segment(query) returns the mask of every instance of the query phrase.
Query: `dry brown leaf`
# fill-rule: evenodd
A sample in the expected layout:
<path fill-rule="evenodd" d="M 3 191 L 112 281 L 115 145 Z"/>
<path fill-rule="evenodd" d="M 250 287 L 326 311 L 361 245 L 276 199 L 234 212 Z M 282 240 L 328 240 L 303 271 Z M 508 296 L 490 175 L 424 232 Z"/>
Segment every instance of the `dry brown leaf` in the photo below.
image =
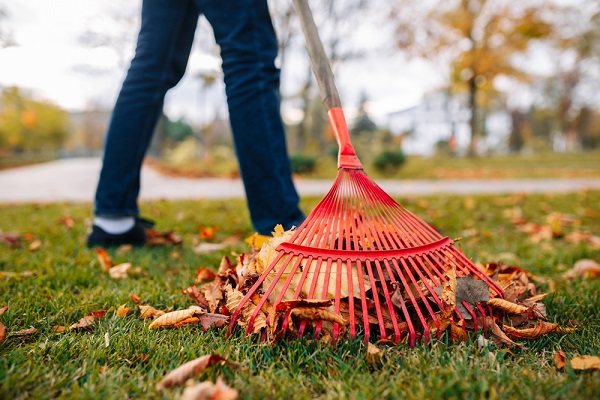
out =
<path fill-rule="evenodd" d="M 454 341 L 460 341 L 464 342 L 468 340 L 468 335 L 466 331 L 463 326 L 454 322 L 451 322 L 450 327 L 450 339 Z"/>
<path fill-rule="evenodd" d="M 534 302 L 538 302 L 543 300 L 547 297 L 548 293 L 542 293 L 544 294 L 539 294 L 528 298 L 523 301 Z"/>
<path fill-rule="evenodd" d="M 139 296 L 135 295 L 136 294 L 131 294 L 130 297 L 132 301 L 136 304 L 139 304 L 141 300 L 140 300 Z"/>
<path fill-rule="evenodd" d="M 566 354 L 561 350 L 560 350 L 555 354 L 554 361 L 556 368 L 560 370 L 564 368 L 566 359 Z"/>
<path fill-rule="evenodd" d="M 128 273 L 131 269 L 132 265 L 131 263 L 122 263 L 112 267 L 108 269 L 109 276 L 113 279 L 125 279 L 129 277 Z"/>
<path fill-rule="evenodd" d="M 130 244 L 122 244 L 124 245 L 120 245 L 116 250 L 116 253 L 119 254 L 126 254 L 130 253 L 133 249 L 133 246 Z"/>
<path fill-rule="evenodd" d="M 207 268 L 200 268 L 196 273 L 194 284 L 195 285 L 202 282 L 209 282 L 214 280 L 216 276 L 215 272 Z"/>
<path fill-rule="evenodd" d="M 381 361 L 381 350 L 376 346 L 369 342 L 367 345 L 367 350 L 366 359 L 369 364 L 379 364 Z"/>
<path fill-rule="evenodd" d="M 183 242 L 182 238 L 176 233 L 174 231 L 160 232 L 153 229 L 146 229 L 147 238 L 145 243 L 152 246 L 171 245 L 178 245 Z"/>
<path fill-rule="evenodd" d="M 587 259 L 581 259 L 576 262 L 571 270 L 567 271 L 562 277 L 565 279 L 569 279 L 581 276 L 585 278 L 595 278 L 600 276 L 600 265 L 595 260 Z"/>
<path fill-rule="evenodd" d="M 84 331 L 92 329 L 97 318 L 92 315 L 87 315 L 82 318 L 76 323 L 72 324 L 69 328 L 70 331 Z"/>
<path fill-rule="evenodd" d="M 11 247 L 16 247 L 19 243 L 21 239 L 21 235 L 16 233 L 4 233 L 0 232 L 0 242 L 6 243 L 7 244 Z"/>
<path fill-rule="evenodd" d="M 1 322 L 0 323 L 0 343 L 2 343 L 6 337 L 7 331 L 7 329 L 5 325 Z"/>
<path fill-rule="evenodd" d="M 69 216 L 64 216 L 58 220 L 58 223 L 63 225 L 67 227 L 69 230 L 73 228 L 75 224 L 75 222 L 73 218 Z"/>
<path fill-rule="evenodd" d="M 195 253 L 200 254 L 204 254 L 216 251 L 221 250 L 227 246 L 224 244 L 218 243 L 214 243 L 200 242 L 200 243 L 193 247 L 192 249 Z"/>
<path fill-rule="evenodd" d="M 517 343 L 513 342 L 506 334 L 496 323 L 494 319 L 488 316 L 486 318 L 486 322 L 487 326 L 491 328 L 492 332 L 492 338 L 495 344 L 502 344 L 507 346 L 512 347 L 517 345 Z"/>
<path fill-rule="evenodd" d="M 192 386 L 187 387 L 182 394 L 180 400 L 233 400 L 237 399 L 239 394 L 238 391 L 226 385 L 220 376 L 218 377 L 215 384 L 209 381 L 202 382 Z"/>
<path fill-rule="evenodd" d="M 503 299 L 497 298 L 493 298 L 488 301 L 487 304 L 493 307 L 511 314 L 522 314 L 528 311 L 529 308 Z"/>
<path fill-rule="evenodd" d="M 58 333 L 63 332 L 67 329 L 65 326 L 54 326 L 52 327 L 53 331 L 54 331 Z"/>
<path fill-rule="evenodd" d="M 129 308 L 124 304 L 120 306 L 119 307 L 116 312 L 116 314 L 117 316 L 122 317 L 126 316 L 131 309 Z"/>
<path fill-rule="evenodd" d="M 313 321 L 330 321 L 342 325 L 346 325 L 349 323 L 341 315 L 334 312 L 328 310 L 310 307 L 297 307 L 292 310 L 292 315 L 304 320 Z"/>
<path fill-rule="evenodd" d="M 211 328 L 221 328 L 229 323 L 230 317 L 222 314 L 207 313 L 199 315 L 199 321 L 201 325 L 204 330 Z"/>
<path fill-rule="evenodd" d="M 585 355 L 577 357 L 570 360 L 570 366 L 575 370 L 600 370 L 600 357 L 596 356 Z"/>
<path fill-rule="evenodd" d="M 203 293 L 204 297 L 209 305 L 210 311 L 214 313 L 217 309 L 220 302 L 224 298 L 223 293 L 223 284 L 219 276 L 211 282 L 203 285 Z"/>
<path fill-rule="evenodd" d="M 559 324 L 553 323 L 549 323 L 539 320 L 536 326 L 531 328 L 519 329 L 514 328 L 510 326 L 504 325 L 503 328 L 508 336 L 514 339 L 534 339 L 551 332 L 555 331 Z"/>
<path fill-rule="evenodd" d="M 32 327 L 32 328 L 22 330 L 14 332 L 11 332 L 10 335 L 12 337 L 27 338 L 37 333 L 38 329 Z"/>
<path fill-rule="evenodd" d="M 225 286 L 226 300 L 226 306 L 230 313 L 234 313 L 244 296 L 241 292 L 232 288 L 230 284 Z M 251 302 L 246 302 L 237 319 L 237 324 L 243 327 L 246 327 L 252 315 L 256 309 L 256 305 Z M 262 329 L 267 326 L 267 316 L 261 309 L 257 314 L 253 324 L 253 333 L 260 333 Z"/>
<path fill-rule="evenodd" d="M 196 301 L 197 304 L 202 307 L 207 309 L 209 308 L 209 304 L 202 293 L 201 292 L 199 288 L 195 286 L 190 286 L 192 287 L 187 288 L 182 292 L 187 295 Z"/>
<path fill-rule="evenodd" d="M 29 243 L 28 249 L 31 251 L 35 251 L 42 247 L 42 242 L 39 240 L 37 239 Z"/>
<path fill-rule="evenodd" d="M 163 314 L 157 318 L 149 325 L 149 329 L 152 329 L 162 327 L 171 327 L 178 323 L 193 317 L 205 313 L 199 307 L 195 307 L 182 310 L 179 310 Z"/>
<path fill-rule="evenodd" d="M 98 248 L 96 251 L 97 257 L 100 264 L 104 272 L 108 272 L 110 268 L 112 268 L 114 265 L 110 257 L 107 252 L 104 248 Z"/>
<path fill-rule="evenodd" d="M 165 314 L 165 312 L 161 310 L 158 310 L 151 306 L 147 305 L 141 305 L 139 306 L 140 310 L 140 317 L 143 318 L 150 318 L 154 319 L 159 317 Z"/>
<path fill-rule="evenodd" d="M 232 366 L 237 367 L 238 365 L 216 354 L 209 354 L 183 364 L 167 374 L 156 386 L 156 390 L 160 390 L 180 384 L 184 383 L 187 379 L 200 373 L 210 366 L 220 362 L 224 362 Z"/>
<path fill-rule="evenodd" d="M 8 306 L 6 305 L 0 308 L 0 315 L 2 315 L 8 308 Z"/>
<path fill-rule="evenodd" d="M 178 322 L 172 325 L 174 328 L 178 328 L 185 325 L 197 323 L 199 322 L 199 318 L 194 316 L 195 317 L 191 317 Z"/>

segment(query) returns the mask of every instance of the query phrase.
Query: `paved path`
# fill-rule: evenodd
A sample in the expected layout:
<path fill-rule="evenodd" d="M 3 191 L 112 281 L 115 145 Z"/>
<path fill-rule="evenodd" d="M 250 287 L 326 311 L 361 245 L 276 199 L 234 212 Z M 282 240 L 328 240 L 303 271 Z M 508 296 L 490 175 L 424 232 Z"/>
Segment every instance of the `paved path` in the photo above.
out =
<path fill-rule="evenodd" d="M 43 164 L 0 171 L 0 203 L 25 202 L 76 201 L 92 201 L 101 164 L 98 158 L 78 158 L 61 160 Z M 579 178 L 577 179 L 536 179 L 462 180 L 405 180 L 401 181 L 377 180 L 378 184 L 391 195 L 458 194 L 488 194 L 550 192 L 569 192 L 587 189 L 600 189 L 600 178 Z M 244 196 L 243 187 L 240 180 L 215 178 L 203 179 L 174 178 L 161 175 L 149 167 L 143 167 L 141 199 L 148 199 L 240 198 Z M 327 192 L 333 182 L 329 181 L 298 179 L 296 185 L 301 196 L 315 195 L 320 196 Z"/>

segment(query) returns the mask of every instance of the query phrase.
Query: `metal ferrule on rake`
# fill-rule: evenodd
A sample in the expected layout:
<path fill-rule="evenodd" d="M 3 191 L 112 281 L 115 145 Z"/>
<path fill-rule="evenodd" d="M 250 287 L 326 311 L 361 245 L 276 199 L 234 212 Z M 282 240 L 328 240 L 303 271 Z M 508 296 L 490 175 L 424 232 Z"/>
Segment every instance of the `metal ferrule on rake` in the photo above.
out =
<path fill-rule="evenodd" d="M 339 146 L 337 176 L 330 190 L 288 241 L 281 244 L 276 249 L 277 255 L 243 298 L 232 315 L 228 333 L 232 330 L 245 307 L 252 301 L 255 306 L 247 321 L 246 334 L 252 334 L 257 318 L 264 308 L 276 309 L 285 301 L 301 299 L 332 300 L 331 311 L 342 316 L 347 323 L 300 320 L 294 328 L 300 336 L 310 332 L 316 338 L 326 333 L 336 340 L 347 330 L 351 337 L 362 335 L 367 342 L 370 338 L 395 342 L 406 341 L 413 347 L 419 337 L 427 343 L 433 336 L 439 337 L 445 327 L 440 317 L 445 305 L 435 291 L 454 273 L 458 276 L 472 275 L 481 280 L 499 297 L 503 296 L 502 289 L 466 257 L 449 238 L 444 237 L 421 219 L 396 202 L 366 175 L 351 143 L 346 123 L 333 77 L 306 0 L 294 0 L 306 37 L 308 50 L 330 123 Z M 455 308 L 452 319 L 471 323 L 475 331 L 481 324 L 485 328 L 486 311 L 479 305 L 474 309 L 463 301 L 466 316 Z M 285 332 L 292 320 L 289 311 L 279 332 Z"/>

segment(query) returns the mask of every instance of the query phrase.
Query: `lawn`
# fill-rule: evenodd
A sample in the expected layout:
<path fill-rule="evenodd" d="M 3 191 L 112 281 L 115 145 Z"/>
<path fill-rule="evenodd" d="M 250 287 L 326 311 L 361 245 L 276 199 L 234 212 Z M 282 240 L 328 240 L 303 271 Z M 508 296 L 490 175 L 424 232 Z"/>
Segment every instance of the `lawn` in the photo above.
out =
<path fill-rule="evenodd" d="M 179 398 L 182 387 L 155 392 L 155 385 L 166 373 L 185 362 L 206 354 L 217 353 L 242 366 L 214 366 L 201 373 L 195 381 L 214 380 L 219 376 L 240 393 L 240 398 L 330 398 L 334 399 L 429 398 L 479 399 L 484 398 L 556 398 L 585 399 L 600 398 L 600 371 L 556 370 L 553 356 L 560 349 L 570 358 L 579 355 L 600 355 L 600 278 L 565 280 L 560 276 L 579 259 L 590 258 L 600 261 L 599 251 L 586 243 L 571 243 L 559 237 L 537 243 L 511 223 L 516 213 L 528 221 L 543 224 L 549 214 L 557 212 L 574 217 L 562 228 L 564 235 L 574 231 L 587 231 L 600 236 L 600 191 L 590 191 L 559 195 L 550 195 L 401 198 L 401 203 L 451 238 L 461 237 L 461 250 L 478 262 L 500 261 L 520 266 L 538 277 L 535 284 L 551 294 L 544 300 L 550 321 L 566 326 L 573 321 L 579 329 L 572 333 L 551 333 L 535 340 L 522 341 L 523 348 L 501 348 L 489 343 L 479 347 L 476 334 L 465 343 L 453 343 L 444 335 L 441 340 L 414 348 L 381 346 L 381 362 L 369 363 L 364 343 L 343 341 L 334 346 L 307 341 L 279 342 L 271 346 L 237 332 L 226 340 L 223 328 L 203 332 L 198 325 L 187 325 L 178 329 L 148 330 L 149 320 L 140 319 L 136 309 L 123 318 L 114 314 L 122 303 L 133 308 L 132 293 L 160 310 L 186 309 L 193 302 L 181 293 L 194 281 L 195 271 L 202 266 L 216 269 L 222 256 L 247 251 L 247 246 L 242 240 L 209 254 L 195 254 L 193 243 L 198 240 L 199 226 L 219 227 L 212 242 L 219 243 L 236 234 L 242 239 L 252 234 L 243 200 L 209 201 L 148 202 L 142 205 L 143 215 L 158 220 L 158 230 L 174 229 L 184 237 L 183 246 L 134 249 L 128 253 L 109 252 L 115 262 L 129 262 L 143 270 L 139 276 L 124 280 L 112 280 L 101 268 L 94 252 L 85 247 L 85 234 L 91 211 L 91 204 L 50 204 L 0 205 L 0 229 L 4 232 L 32 233 L 34 246 L 25 240 L 14 248 L 0 242 L 0 303 L 9 307 L 0 318 L 10 332 L 0 347 L 0 398 Z M 89 312 L 108 310 L 91 332 L 55 332 L 54 326 L 70 326 Z M 12 333 L 33 327 L 39 330 L 31 337 L 17 337 Z M 303 209 L 310 210 L 319 199 L 312 198 L 303 201 Z M 75 225 L 69 229 L 61 218 L 71 217 Z M 31 270 L 34 275 L 14 275 Z"/>

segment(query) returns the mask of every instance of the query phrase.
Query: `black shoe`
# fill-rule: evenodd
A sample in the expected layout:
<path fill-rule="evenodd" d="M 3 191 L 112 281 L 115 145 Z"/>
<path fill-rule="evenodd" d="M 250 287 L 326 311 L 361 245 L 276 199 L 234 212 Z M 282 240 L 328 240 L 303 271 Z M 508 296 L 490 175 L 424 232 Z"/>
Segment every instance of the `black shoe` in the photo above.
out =
<path fill-rule="evenodd" d="M 154 224 L 153 221 L 142 218 L 136 218 L 134 225 L 130 230 L 120 234 L 112 234 L 108 233 L 96 225 L 93 225 L 92 230 L 87 239 L 87 247 L 92 247 L 96 246 L 105 247 L 113 247 L 128 244 L 135 246 L 143 245 L 146 242 L 147 238 L 146 230 L 152 228 Z"/>

